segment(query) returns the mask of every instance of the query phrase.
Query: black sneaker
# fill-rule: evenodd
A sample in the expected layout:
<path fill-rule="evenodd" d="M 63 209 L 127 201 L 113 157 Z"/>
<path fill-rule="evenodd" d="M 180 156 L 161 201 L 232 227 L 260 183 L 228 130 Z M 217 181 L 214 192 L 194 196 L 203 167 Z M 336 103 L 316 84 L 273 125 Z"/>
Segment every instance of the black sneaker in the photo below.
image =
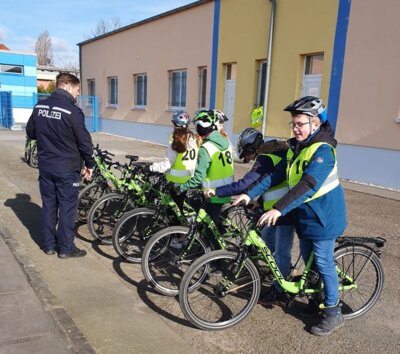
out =
<path fill-rule="evenodd" d="M 322 310 L 321 314 L 322 314 L 321 320 L 315 326 L 311 327 L 310 332 L 315 335 L 322 336 L 329 335 L 345 324 L 345 322 L 339 306 L 333 307 L 327 307 Z"/>
<path fill-rule="evenodd" d="M 66 254 L 64 253 L 59 253 L 58 257 L 63 259 L 74 258 L 82 257 L 86 255 L 87 253 L 87 251 L 79 249 L 76 246 L 74 252 Z"/>

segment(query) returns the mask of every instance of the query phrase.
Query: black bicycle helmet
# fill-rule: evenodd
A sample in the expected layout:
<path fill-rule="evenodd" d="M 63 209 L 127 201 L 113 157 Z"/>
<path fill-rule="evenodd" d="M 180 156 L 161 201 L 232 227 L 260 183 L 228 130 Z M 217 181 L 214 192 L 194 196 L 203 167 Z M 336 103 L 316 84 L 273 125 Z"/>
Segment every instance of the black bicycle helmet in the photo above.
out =
<path fill-rule="evenodd" d="M 312 96 L 305 96 L 295 101 L 283 109 L 289 112 L 305 114 L 311 117 L 318 116 L 323 123 L 327 120 L 326 112 L 326 108 L 323 102 L 320 98 Z"/>
<path fill-rule="evenodd" d="M 193 122 L 196 128 L 197 133 L 201 136 L 205 136 L 215 130 L 217 130 L 217 126 L 218 118 L 215 114 L 213 110 L 200 110 L 195 116 L 193 120 Z"/>
<path fill-rule="evenodd" d="M 250 154 L 255 153 L 259 146 L 264 143 L 262 132 L 258 131 L 253 128 L 245 128 L 240 134 L 237 143 L 237 151 L 239 158 L 243 158 L 245 154 Z"/>

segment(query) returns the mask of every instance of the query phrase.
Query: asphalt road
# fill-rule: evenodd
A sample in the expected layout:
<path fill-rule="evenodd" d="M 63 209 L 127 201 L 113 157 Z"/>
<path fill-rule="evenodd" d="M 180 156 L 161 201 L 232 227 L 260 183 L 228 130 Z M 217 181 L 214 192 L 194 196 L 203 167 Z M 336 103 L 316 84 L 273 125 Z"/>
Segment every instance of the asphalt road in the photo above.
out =
<path fill-rule="evenodd" d="M 388 240 L 381 256 L 385 271 L 385 286 L 383 294 L 373 309 L 361 318 L 345 322 L 345 326 L 330 336 L 321 338 L 307 333 L 312 321 L 305 322 L 295 314 L 301 306 L 300 302 L 288 311 L 279 307 L 267 308 L 257 305 L 249 316 L 236 327 L 217 332 L 207 332 L 193 328 L 183 316 L 176 299 L 159 295 L 149 288 L 143 278 L 139 265 L 122 262 L 110 246 L 101 245 L 92 240 L 85 224 L 78 228 L 77 245 L 88 250 L 88 256 L 79 260 L 62 260 L 45 256 L 38 248 L 36 243 L 40 233 L 39 225 L 40 199 L 37 182 L 37 170 L 28 167 L 22 160 L 25 136 L 23 132 L 1 130 L 0 135 L 0 170 L 2 197 L 0 208 L 0 223 L 26 251 L 43 280 L 57 300 L 58 306 L 62 306 L 97 353 L 166 353 L 170 352 L 217 353 L 371 353 L 400 353 L 400 201 L 346 189 L 348 227 L 345 234 L 353 236 L 381 236 Z M 93 141 L 115 153 L 121 162 L 125 154 L 136 154 L 145 160 L 153 160 L 164 155 L 165 147 L 149 143 L 102 134 L 93 134 Z M 238 177 L 246 171 L 246 167 L 239 165 L 236 170 Z"/>

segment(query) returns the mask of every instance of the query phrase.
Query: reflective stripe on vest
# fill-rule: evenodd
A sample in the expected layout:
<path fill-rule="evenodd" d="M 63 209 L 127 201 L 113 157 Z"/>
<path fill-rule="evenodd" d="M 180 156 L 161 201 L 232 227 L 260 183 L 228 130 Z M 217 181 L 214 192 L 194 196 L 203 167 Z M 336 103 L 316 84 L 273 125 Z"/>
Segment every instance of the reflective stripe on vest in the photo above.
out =
<path fill-rule="evenodd" d="M 321 196 L 329 192 L 335 188 L 339 185 L 339 181 L 337 171 L 336 151 L 330 144 L 322 142 L 316 143 L 302 150 L 293 162 L 291 162 L 294 155 L 293 151 L 289 148 L 287 155 L 287 179 L 289 183 L 289 189 L 292 189 L 300 180 L 306 167 L 310 162 L 315 152 L 320 146 L 325 144 L 330 147 L 335 158 L 335 163 L 334 167 L 320 188 L 312 197 L 308 198 L 305 202 L 308 202 Z"/>
<path fill-rule="evenodd" d="M 270 188 L 270 189 L 262 194 L 263 204 L 264 211 L 265 210 L 270 210 L 274 204 L 286 194 L 289 190 L 287 181 L 284 181 L 278 185 Z M 271 158 L 274 168 L 282 159 L 281 157 L 273 154 L 261 154 L 256 157 L 261 156 L 266 156 L 270 158 Z"/>
<path fill-rule="evenodd" d="M 166 174 L 166 179 L 171 182 L 175 183 L 182 184 L 189 180 L 193 176 L 197 160 L 198 147 L 186 151 L 182 153 L 178 153 L 176 158 L 170 170 Z"/>
<path fill-rule="evenodd" d="M 225 150 L 220 150 L 211 142 L 206 142 L 201 146 L 205 148 L 210 157 L 211 161 L 210 167 L 207 172 L 207 177 L 202 183 L 203 189 L 210 188 L 216 188 L 224 185 L 231 184 L 234 180 L 234 176 L 232 153 L 232 147 L 230 146 Z"/>

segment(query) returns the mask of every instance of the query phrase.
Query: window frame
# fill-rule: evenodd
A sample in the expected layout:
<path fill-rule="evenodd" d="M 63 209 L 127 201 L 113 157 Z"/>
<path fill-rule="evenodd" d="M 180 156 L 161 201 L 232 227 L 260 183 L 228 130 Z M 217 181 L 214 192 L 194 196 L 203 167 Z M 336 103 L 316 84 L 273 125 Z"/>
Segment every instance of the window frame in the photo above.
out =
<path fill-rule="evenodd" d="M 258 62 L 257 75 L 257 93 L 255 105 L 258 107 L 263 106 L 265 101 L 265 89 L 267 70 L 267 60 L 265 59 L 263 60 L 259 60 Z"/>
<path fill-rule="evenodd" d="M 24 74 L 24 66 L 20 65 L 2 64 L 0 64 L 0 74 L 20 75 L 23 76 Z M 5 71 L 4 72 L 2 67 L 18 68 L 21 69 L 21 72 Z"/>
<path fill-rule="evenodd" d="M 199 109 L 206 109 L 207 105 L 207 74 L 208 74 L 207 70 L 207 66 L 203 66 L 205 67 L 199 67 L 199 98 L 198 105 Z"/>
<path fill-rule="evenodd" d="M 186 109 L 187 81 L 187 69 L 180 69 L 178 70 L 169 70 L 169 99 L 168 106 L 169 110 L 177 110 Z M 179 80 L 178 94 L 179 98 L 175 103 L 175 99 L 173 96 L 176 89 L 174 86 L 175 81 L 174 76 L 175 74 L 179 74 L 178 80 Z"/>
<path fill-rule="evenodd" d="M 109 76 L 111 77 L 107 77 L 108 87 L 107 107 L 113 108 L 117 108 L 118 106 L 118 76 Z M 113 89 L 115 89 L 114 96 L 114 102 L 112 102 L 113 95 L 112 92 Z M 115 84 L 113 86 L 112 83 L 114 80 Z"/>
<path fill-rule="evenodd" d="M 134 74 L 133 77 L 134 81 L 133 100 L 133 108 L 138 109 L 146 109 L 147 107 L 147 81 L 148 83 L 147 77 L 148 77 L 147 73 L 142 73 L 138 74 Z M 139 78 L 142 78 L 141 91 L 142 98 L 143 102 L 138 102 L 138 88 Z"/>

